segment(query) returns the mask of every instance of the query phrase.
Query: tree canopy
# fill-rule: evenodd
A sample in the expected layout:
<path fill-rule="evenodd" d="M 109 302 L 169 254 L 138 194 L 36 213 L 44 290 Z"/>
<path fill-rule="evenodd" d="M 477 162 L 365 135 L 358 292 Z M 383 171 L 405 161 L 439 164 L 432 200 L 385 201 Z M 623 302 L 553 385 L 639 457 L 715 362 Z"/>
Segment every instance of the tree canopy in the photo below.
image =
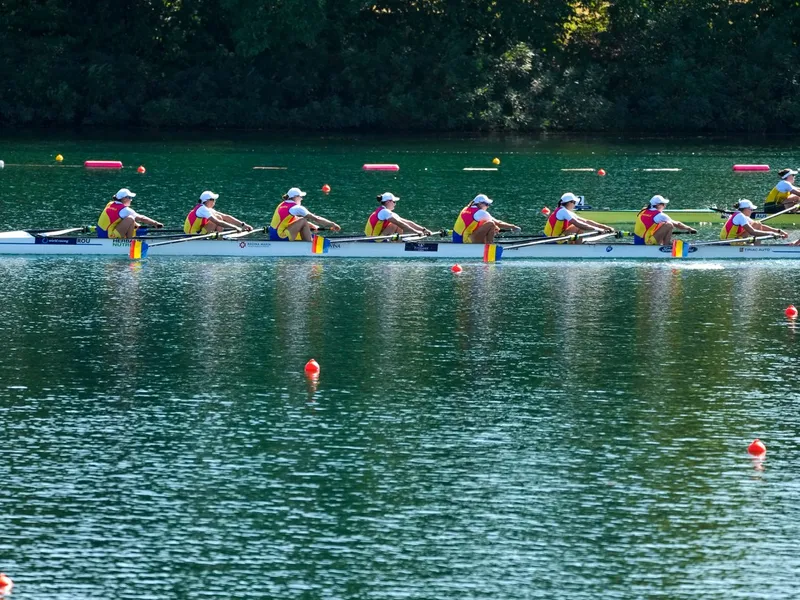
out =
<path fill-rule="evenodd" d="M 794 70 L 800 59 L 793 25 L 800 24 L 799 1 L 697 0 L 205 0 L 0 0 L 0 122 L 4 127 L 97 125 L 119 127 L 425 130 L 615 131 L 736 132 L 795 131 L 800 110 L 800 85 Z"/>

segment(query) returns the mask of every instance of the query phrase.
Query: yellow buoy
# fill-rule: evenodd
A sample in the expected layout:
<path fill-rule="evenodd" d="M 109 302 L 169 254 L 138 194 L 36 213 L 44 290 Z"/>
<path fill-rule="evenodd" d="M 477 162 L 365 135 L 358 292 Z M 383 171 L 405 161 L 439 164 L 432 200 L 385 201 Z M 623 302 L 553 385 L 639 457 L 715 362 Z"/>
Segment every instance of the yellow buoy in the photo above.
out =
<path fill-rule="evenodd" d="M 500 160 L 500 159 L 495 157 L 492 162 L 496 165 L 499 165 L 501 161 Z"/>
<path fill-rule="evenodd" d="M 55 158 L 56 161 L 58 162 L 62 162 L 64 159 L 62 155 L 60 154 L 58 154 Z"/>

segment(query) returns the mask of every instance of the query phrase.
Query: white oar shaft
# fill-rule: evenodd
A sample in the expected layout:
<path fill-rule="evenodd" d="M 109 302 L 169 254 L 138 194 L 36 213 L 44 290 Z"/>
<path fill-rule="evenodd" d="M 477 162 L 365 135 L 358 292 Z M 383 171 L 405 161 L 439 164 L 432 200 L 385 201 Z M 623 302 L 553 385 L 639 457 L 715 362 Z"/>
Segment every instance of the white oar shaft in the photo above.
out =
<path fill-rule="evenodd" d="M 595 236 L 600 233 L 597 229 L 592 231 L 580 234 L 572 234 L 565 236 L 547 238 L 542 240 L 538 240 L 510 246 L 503 246 L 504 251 L 536 245 L 558 242 L 561 241 L 581 239 L 590 236 Z"/>
<path fill-rule="evenodd" d="M 77 228 L 72 228 L 40 233 L 36 234 L 42 237 L 46 237 L 57 236 L 84 230 L 84 227 L 75 227 Z"/>
<path fill-rule="evenodd" d="M 762 236 L 752 236 L 744 238 L 736 238 L 707 242 L 703 242 L 691 244 L 693 246 L 703 246 L 733 244 L 748 244 L 773 239 L 778 235 L 776 234 L 769 234 Z"/>
<path fill-rule="evenodd" d="M 229 231 L 215 232 L 198 236 L 191 236 L 174 240 L 160 242 L 153 244 L 148 244 L 149 248 L 165 245 L 199 240 L 211 238 L 216 238 L 223 237 L 227 234 L 237 233 L 235 230 L 227 230 Z"/>
<path fill-rule="evenodd" d="M 796 205 L 776 213 L 768 215 L 757 221 L 757 222 L 762 223 L 768 220 L 779 216 L 787 213 L 796 211 L 800 206 Z"/>
<path fill-rule="evenodd" d="M 224 239 L 228 240 L 241 238 L 258 233 L 266 233 L 265 228 L 259 228 L 257 229 L 253 229 L 249 231 L 246 231 L 224 236 Z"/>

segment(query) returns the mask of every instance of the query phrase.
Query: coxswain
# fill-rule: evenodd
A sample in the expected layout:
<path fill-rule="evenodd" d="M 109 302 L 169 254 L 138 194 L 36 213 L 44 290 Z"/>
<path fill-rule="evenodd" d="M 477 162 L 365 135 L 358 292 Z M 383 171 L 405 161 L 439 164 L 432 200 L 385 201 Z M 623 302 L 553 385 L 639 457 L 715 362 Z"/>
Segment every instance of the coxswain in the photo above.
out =
<path fill-rule="evenodd" d="M 720 240 L 734 240 L 754 236 L 761 236 L 772 233 L 778 235 L 783 238 L 787 238 L 788 234 L 783 230 L 774 228 L 754 220 L 751 217 L 752 212 L 758 208 L 752 202 L 746 199 L 741 199 L 734 206 L 735 212 L 731 214 L 722 228 L 720 234 Z"/>
<path fill-rule="evenodd" d="M 494 218 L 488 213 L 488 207 L 494 202 L 484 194 L 479 194 L 461 211 L 453 228 L 453 243 L 465 243 L 488 244 L 493 243 L 494 237 L 502 229 L 514 231 L 521 231 L 520 227 L 511 223 L 504 222 Z"/>
<path fill-rule="evenodd" d="M 233 229 L 237 231 L 252 231 L 252 227 L 247 223 L 232 216 L 218 211 L 214 208 L 219 195 L 209 191 L 204 191 L 200 196 L 198 203 L 187 215 L 184 225 L 184 234 L 206 234 Z"/>
<path fill-rule="evenodd" d="M 140 214 L 130 207 L 131 201 L 136 195 L 126 188 L 118 191 L 102 211 L 99 218 L 96 232 L 98 237 L 103 238 L 128 239 L 135 237 L 137 226 L 141 224 L 151 225 L 157 228 L 163 227 L 162 223 Z"/>
<path fill-rule="evenodd" d="M 396 234 L 411 233 L 415 233 L 426 236 L 431 235 L 431 231 L 424 227 L 412 221 L 402 218 L 393 211 L 399 198 L 388 191 L 376 197 L 379 204 L 378 208 L 372 213 L 368 219 L 364 230 L 366 235 L 371 237 L 376 236 L 388 236 Z"/>
<path fill-rule="evenodd" d="M 595 231 L 599 232 L 614 233 L 613 228 L 591 220 L 578 217 L 573 210 L 579 198 L 574 194 L 569 192 L 562 195 L 558 203 L 558 207 L 549 217 L 544 228 L 544 234 L 548 237 L 561 237 L 576 234 Z"/>
<path fill-rule="evenodd" d="M 770 192 L 767 196 L 764 203 L 764 213 L 774 213 L 792 207 L 800 202 L 800 188 L 794 186 L 795 177 L 798 172 L 790 169 L 782 169 L 779 173 L 780 180 Z"/>
<path fill-rule="evenodd" d="M 672 233 L 676 229 L 696 234 L 697 230 L 671 218 L 664 211 L 669 200 L 660 195 L 654 195 L 646 206 L 638 214 L 634 229 L 634 245 L 652 245 L 667 246 L 671 244 Z"/>
<path fill-rule="evenodd" d="M 282 196 L 283 200 L 275 209 L 268 231 L 271 240 L 305 241 L 310 242 L 312 238 L 312 230 L 316 230 L 318 226 L 324 226 L 334 231 L 341 231 L 340 226 L 334 222 L 312 213 L 302 206 L 302 200 L 307 194 L 295 186 Z"/>

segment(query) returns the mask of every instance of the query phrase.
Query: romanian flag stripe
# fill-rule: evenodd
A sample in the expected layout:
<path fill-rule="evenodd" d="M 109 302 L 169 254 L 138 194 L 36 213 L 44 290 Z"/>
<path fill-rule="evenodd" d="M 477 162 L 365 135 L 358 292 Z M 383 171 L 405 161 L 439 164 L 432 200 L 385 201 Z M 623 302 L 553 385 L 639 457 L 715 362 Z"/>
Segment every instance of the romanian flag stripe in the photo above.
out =
<path fill-rule="evenodd" d="M 330 241 L 320 236 L 313 236 L 311 244 L 312 254 L 320 254 L 327 253 L 330 245 Z"/>
<path fill-rule="evenodd" d="M 495 244 L 485 244 L 484 247 L 483 261 L 487 263 L 495 262 L 500 258 L 502 253 L 502 249 Z"/>
<path fill-rule="evenodd" d="M 131 242 L 129 248 L 129 257 L 132 259 L 140 259 L 146 256 L 146 244 L 139 240 L 133 240 Z"/>
<path fill-rule="evenodd" d="M 682 258 L 688 256 L 688 245 L 685 244 L 683 240 L 674 240 L 672 244 L 672 257 Z"/>

